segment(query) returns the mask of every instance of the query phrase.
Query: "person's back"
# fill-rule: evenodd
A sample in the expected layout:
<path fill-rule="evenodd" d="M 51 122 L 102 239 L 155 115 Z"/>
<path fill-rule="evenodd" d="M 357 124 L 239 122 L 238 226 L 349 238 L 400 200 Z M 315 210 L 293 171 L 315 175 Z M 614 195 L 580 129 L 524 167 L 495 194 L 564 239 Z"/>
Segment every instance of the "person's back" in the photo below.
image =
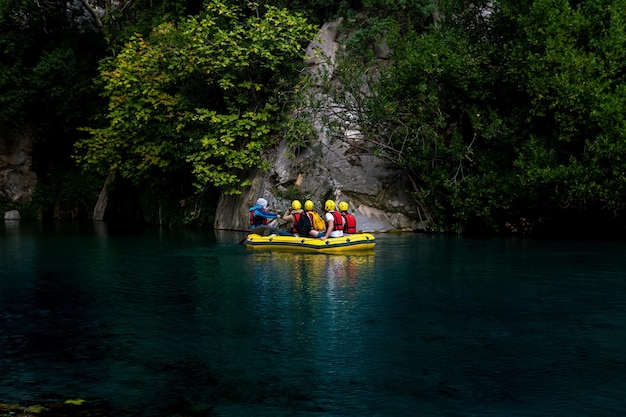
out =
<path fill-rule="evenodd" d="M 286 210 L 281 219 L 288 223 L 291 223 L 290 232 L 295 235 L 298 236 L 302 234 L 302 230 L 298 227 L 301 225 L 300 219 L 301 220 L 303 215 L 307 216 L 306 215 L 299 200 L 293 200 L 290 208 Z M 308 236 L 308 231 L 304 232 L 304 236 Z"/>
<path fill-rule="evenodd" d="M 304 205 L 304 209 L 311 222 L 312 226 L 313 226 L 308 235 L 312 237 L 316 238 L 324 236 L 325 231 L 325 227 L 315 229 L 315 215 L 319 216 L 314 209 L 314 204 L 311 200 L 307 200 Z"/>
<path fill-rule="evenodd" d="M 325 208 L 326 212 L 325 216 L 326 224 L 326 230 L 325 235 L 319 238 L 325 239 L 330 237 L 332 238 L 339 237 L 343 237 L 343 222 L 340 213 L 336 209 L 336 203 L 332 200 L 327 200 L 325 204 Z"/>
<path fill-rule="evenodd" d="M 253 233 L 266 236 L 269 235 L 286 235 L 291 236 L 289 232 L 281 231 L 279 228 L 270 226 L 268 221 L 278 219 L 278 215 L 270 212 L 266 210 L 268 204 L 267 200 L 263 198 L 258 198 L 255 205 L 249 208 L 250 225 Z"/>
<path fill-rule="evenodd" d="M 348 203 L 342 201 L 338 205 L 339 210 L 343 219 L 344 226 L 343 230 L 344 234 L 353 234 L 357 233 L 356 218 L 350 213 L 348 211 L 349 208 Z"/>
<path fill-rule="evenodd" d="M 267 226 L 269 221 L 277 218 L 276 214 L 265 211 L 268 204 L 267 200 L 263 198 L 258 198 L 255 205 L 249 208 L 250 224 L 252 231 L 261 226 Z"/>

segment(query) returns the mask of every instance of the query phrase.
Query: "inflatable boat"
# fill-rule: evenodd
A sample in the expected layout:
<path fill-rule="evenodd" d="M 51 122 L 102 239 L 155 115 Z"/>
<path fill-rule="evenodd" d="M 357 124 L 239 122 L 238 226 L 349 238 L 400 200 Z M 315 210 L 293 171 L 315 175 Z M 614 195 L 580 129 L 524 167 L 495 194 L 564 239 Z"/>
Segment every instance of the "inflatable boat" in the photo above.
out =
<path fill-rule="evenodd" d="M 375 245 L 375 238 L 372 234 L 366 233 L 352 234 L 336 238 L 330 238 L 323 240 L 307 237 L 281 236 L 263 236 L 255 234 L 249 234 L 245 240 L 246 249 L 261 250 L 280 250 L 302 252 L 339 253 L 361 251 L 370 251 L 374 249 Z"/>

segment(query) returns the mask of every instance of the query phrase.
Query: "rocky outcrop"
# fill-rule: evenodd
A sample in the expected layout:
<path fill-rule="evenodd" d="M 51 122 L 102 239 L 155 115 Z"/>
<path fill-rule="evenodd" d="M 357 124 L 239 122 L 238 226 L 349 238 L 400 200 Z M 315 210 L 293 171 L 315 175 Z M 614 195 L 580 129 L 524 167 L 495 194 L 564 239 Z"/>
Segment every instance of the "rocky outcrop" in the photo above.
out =
<path fill-rule="evenodd" d="M 11 202 L 24 203 L 30 201 L 37 183 L 37 177 L 32 168 L 32 154 L 33 138 L 28 129 L 19 130 L 10 130 L 3 127 L 0 132 L 0 202 Z"/>
<path fill-rule="evenodd" d="M 263 194 L 265 190 L 269 191 L 271 188 L 268 184 L 265 173 L 257 172 L 252 175 L 252 182 L 251 186 L 244 189 L 240 195 L 230 195 L 222 194 L 218 203 L 218 207 L 214 224 L 214 229 L 225 230 L 250 230 L 248 208 Z M 272 200 L 272 208 L 282 208 L 285 202 L 280 202 L 274 198 Z"/>
<path fill-rule="evenodd" d="M 398 169 L 380 158 L 354 151 L 362 138 L 357 126 L 343 123 L 343 134 L 338 139 L 336 131 L 330 136 L 324 127 L 326 122 L 334 117 L 338 108 L 346 108 L 311 85 L 311 101 L 324 104 L 313 112 L 316 116 L 313 122 L 318 138 L 305 148 L 293 150 L 283 140 L 270 158 L 274 168 L 266 173 L 258 172 L 253 175 L 251 187 L 238 196 L 221 196 L 214 225 L 216 229 L 248 230 L 248 209 L 258 197 L 264 197 L 270 202 L 269 208 L 282 213 L 290 204 L 289 196 L 295 188 L 299 195 L 309 196 L 315 202 L 317 211 L 322 211 L 325 199 L 348 202 L 351 212 L 356 216 L 358 229 L 364 231 L 416 230 L 424 228 L 409 194 L 405 190 L 409 189 L 406 179 Z M 312 43 L 307 50 L 308 69 L 313 79 L 332 77 L 336 54 L 340 47 L 338 36 L 339 22 L 325 24 L 322 28 L 318 40 Z M 344 116 L 335 121 L 341 126 L 342 120 L 350 120 Z M 389 54 L 388 49 L 383 48 L 380 54 Z"/>
<path fill-rule="evenodd" d="M 17 210 L 10 210 L 6 212 L 5 211 L 4 218 L 6 220 L 19 220 L 21 219 L 21 215 L 19 211 Z"/>

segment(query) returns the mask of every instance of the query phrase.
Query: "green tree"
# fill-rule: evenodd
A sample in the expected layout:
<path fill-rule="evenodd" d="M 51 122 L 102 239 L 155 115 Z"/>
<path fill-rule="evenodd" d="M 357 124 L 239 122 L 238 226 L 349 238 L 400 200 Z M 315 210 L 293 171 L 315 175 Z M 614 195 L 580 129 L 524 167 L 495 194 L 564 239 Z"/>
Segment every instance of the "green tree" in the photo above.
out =
<path fill-rule="evenodd" d="M 493 107 L 492 96 L 493 75 L 488 71 L 490 44 L 474 41 L 461 21 L 481 20 L 480 8 L 464 10 L 468 16 L 462 15 L 458 8 L 447 17 L 429 1 L 394 2 L 371 1 L 370 13 L 363 22 L 352 23 L 350 48 L 340 60 L 326 91 L 347 110 L 343 122 L 351 123 L 363 133 L 362 151 L 382 157 L 398 167 L 407 175 L 421 220 L 437 230 L 449 230 L 453 221 L 460 222 L 464 214 L 454 206 L 463 198 L 456 191 L 467 186 L 481 157 L 479 150 L 483 143 L 492 140 L 501 121 Z M 387 61 L 377 58 L 373 49 L 386 44 L 392 52 Z"/>
<path fill-rule="evenodd" d="M 462 186 L 453 188 L 452 215 L 464 223 L 477 222 L 497 230 L 528 220 L 543 228 L 564 218 L 612 215 L 615 222 L 624 211 L 625 168 L 624 83 L 626 2 L 619 0 L 600 0 L 581 2 L 550 0 L 536 0 L 532 2 L 497 1 L 479 26 L 468 25 L 466 20 L 456 19 L 466 27 L 477 28 L 464 32 L 472 43 L 487 45 L 483 50 L 487 65 L 483 67 L 480 78 L 487 81 L 478 89 L 477 114 L 497 113 L 494 133 L 489 140 L 481 140 L 474 146 L 475 168 Z M 475 119 L 471 124 L 474 131 L 477 126 Z"/>
<path fill-rule="evenodd" d="M 624 210 L 625 181 L 624 80 L 626 3 L 622 0 L 601 0 L 578 2 L 552 0 L 479 2 L 455 2 L 440 0 L 434 26 L 413 32 L 403 29 L 405 20 L 397 19 L 382 32 L 394 53 L 386 67 L 372 60 L 381 74 L 368 80 L 372 95 L 360 103 L 359 124 L 366 135 L 365 147 L 400 166 L 412 181 L 415 200 L 427 220 L 440 230 L 514 230 L 516 222 L 549 222 L 567 213 L 612 213 L 617 219 Z M 358 96 L 353 87 L 347 96 Z"/>
<path fill-rule="evenodd" d="M 137 184 L 155 184 L 167 176 L 193 173 L 198 191 L 209 187 L 218 187 L 229 193 L 238 193 L 247 182 L 246 175 L 251 168 L 268 167 L 263 158 L 264 150 L 274 145 L 272 134 L 279 109 L 276 92 L 282 88 L 280 74 L 288 73 L 294 62 L 301 59 L 304 43 L 312 40 L 314 27 L 306 22 L 303 16 L 291 14 L 286 10 L 267 6 L 260 15 L 243 13 L 241 9 L 216 0 L 208 2 L 205 12 L 200 17 L 191 17 L 178 24 L 164 23 L 155 28 L 148 38 L 138 34 L 133 35 L 119 54 L 103 64 L 101 73 L 104 86 L 104 94 L 109 103 L 106 128 L 89 128 L 90 137 L 77 144 L 77 160 L 87 168 L 95 168 L 103 172 L 113 170 Z"/>
<path fill-rule="evenodd" d="M 69 17 L 66 3 L 52 0 L 37 2 L 13 0 L 0 0 L 0 105 L 0 131 L 5 141 L 15 135 L 27 137 L 32 141 L 32 166 L 39 177 L 33 204 L 20 208 L 24 216 L 34 213 L 34 209 L 50 212 L 55 204 L 62 209 L 81 207 L 87 199 L 94 198 L 85 182 L 76 183 L 69 194 L 69 185 L 59 186 L 60 177 L 70 178 L 73 163 L 71 156 L 73 145 L 79 134 L 75 127 L 88 123 L 92 115 L 99 110 L 102 101 L 94 98 L 97 94 L 93 81 L 97 74 L 97 62 L 104 54 L 104 45 L 100 36 L 84 29 Z M 0 204 L 14 204 L 0 200 Z M 61 207 L 65 201 L 69 205 Z"/>
<path fill-rule="evenodd" d="M 490 165 L 483 151 L 497 136 L 501 122 L 492 101 L 492 79 L 487 69 L 489 65 L 489 45 L 471 42 L 461 29 L 441 21 L 439 28 L 420 34 L 409 34 L 389 38 L 394 52 L 394 63 L 377 86 L 378 93 L 369 100 L 365 127 L 370 141 L 374 146 L 384 138 L 388 156 L 405 171 L 413 186 L 412 192 L 425 221 L 438 230 L 449 230 L 460 225 L 471 215 L 485 215 L 485 207 L 479 203 L 496 196 L 498 187 L 495 183 L 487 187 L 474 185 L 476 175 L 482 170 L 492 171 L 495 167 Z M 461 205 L 459 190 L 473 188 L 473 201 L 465 200 Z"/>
<path fill-rule="evenodd" d="M 599 208 L 615 212 L 624 210 L 623 197 L 626 191 L 624 171 L 626 167 L 626 124 L 623 116 L 626 109 L 625 71 L 626 51 L 626 2 L 599 0 L 580 3 L 561 1 L 538 0 L 522 13 L 511 17 L 525 37 L 520 41 L 507 43 L 507 48 L 512 59 L 510 74 L 523 86 L 529 102 L 527 121 L 533 128 L 530 138 L 518 147 L 519 156 L 516 162 L 524 188 L 532 190 L 539 200 L 550 201 L 557 206 L 585 210 Z M 524 65 L 525 71 L 514 71 Z"/>

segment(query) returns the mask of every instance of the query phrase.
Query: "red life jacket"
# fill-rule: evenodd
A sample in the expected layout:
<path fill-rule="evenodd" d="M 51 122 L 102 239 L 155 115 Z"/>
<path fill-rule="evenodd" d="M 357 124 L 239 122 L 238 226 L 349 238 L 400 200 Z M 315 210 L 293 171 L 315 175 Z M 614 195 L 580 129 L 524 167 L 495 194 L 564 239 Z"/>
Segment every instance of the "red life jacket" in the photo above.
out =
<path fill-rule="evenodd" d="M 293 219 L 293 225 L 291 229 L 291 233 L 294 234 L 298 234 L 298 232 L 297 228 L 300 218 L 300 216 L 304 213 L 292 213 Z"/>
<path fill-rule="evenodd" d="M 253 226 L 266 225 L 269 223 L 268 222 L 267 218 L 257 217 L 254 216 L 255 210 L 251 210 L 253 211 L 250 211 L 250 225 Z"/>
<path fill-rule="evenodd" d="M 348 213 L 342 213 L 342 215 L 344 219 L 345 225 L 344 229 L 344 233 L 351 234 L 353 234 L 357 233 L 356 224 L 356 220 L 354 216 L 352 214 Z"/>
<path fill-rule="evenodd" d="M 329 212 L 333 215 L 334 221 L 334 226 L 333 230 L 342 231 L 344 228 L 341 213 L 337 211 L 331 211 L 333 212 Z"/>

